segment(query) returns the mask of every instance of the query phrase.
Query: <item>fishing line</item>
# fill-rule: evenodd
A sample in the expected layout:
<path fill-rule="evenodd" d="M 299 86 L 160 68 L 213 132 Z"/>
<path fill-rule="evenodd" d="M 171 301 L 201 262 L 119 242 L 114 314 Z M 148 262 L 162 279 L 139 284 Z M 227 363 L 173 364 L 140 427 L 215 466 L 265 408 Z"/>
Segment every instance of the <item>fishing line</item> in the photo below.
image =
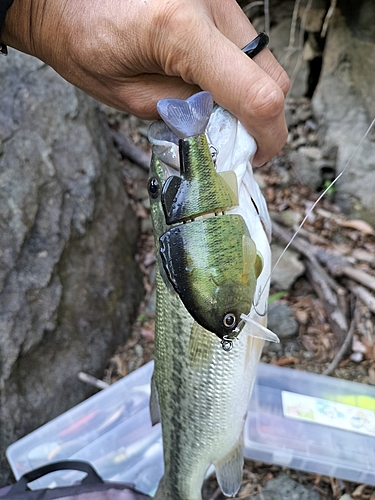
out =
<path fill-rule="evenodd" d="M 302 221 L 272 268 L 270 273 L 263 288 L 259 290 L 257 302 L 253 304 L 254 309 L 258 315 L 263 316 L 267 313 L 267 306 L 264 312 L 258 312 L 256 308 L 259 304 L 262 296 L 268 285 L 272 275 L 284 255 L 291 245 L 305 223 L 308 218 L 311 214 L 317 205 L 326 194 L 332 187 L 342 176 L 348 167 L 351 163 L 354 157 L 360 148 L 362 144 L 369 134 L 371 130 L 375 124 L 375 118 L 374 118 L 365 133 L 361 139 L 342 170 L 326 189 L 321 193 L 317 199 L 310 208 Z"/>

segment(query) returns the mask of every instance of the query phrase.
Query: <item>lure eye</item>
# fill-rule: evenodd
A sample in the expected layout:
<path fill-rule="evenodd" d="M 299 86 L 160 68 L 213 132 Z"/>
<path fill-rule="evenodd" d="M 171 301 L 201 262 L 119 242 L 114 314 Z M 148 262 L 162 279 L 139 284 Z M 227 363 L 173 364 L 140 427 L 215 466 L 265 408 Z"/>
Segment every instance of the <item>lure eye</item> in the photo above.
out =
<path fill-rule="evenodd" d="M 226 313 L 223 319 L 223 326 L 228 329 L 233 329 L 235 326 L 237 321 L 234 313 Z"/>
<path fill-rule="evenodd" d="M 153 177 L 149 179 L 148 184 L 148 192 L 151 198 L 155 199 L 156 198 L 159 196 L 160 189 L 160 185 L 158 179 L 154 177 Z"/>
<path fill-rule="evenodd" d="M 216 164 L 218 152 L 217 148 L 216 148 L 212 145 L 209 146 L 209 147 L 213 163 Z"/>

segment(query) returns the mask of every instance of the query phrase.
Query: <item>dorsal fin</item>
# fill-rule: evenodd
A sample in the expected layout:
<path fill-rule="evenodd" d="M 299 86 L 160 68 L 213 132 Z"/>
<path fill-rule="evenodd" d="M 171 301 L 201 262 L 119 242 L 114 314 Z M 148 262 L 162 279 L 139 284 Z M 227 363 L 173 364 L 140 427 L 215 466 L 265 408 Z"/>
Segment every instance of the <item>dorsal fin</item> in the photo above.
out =
<path fill-rule="evenodd" d="M 157 109 L 161 117 L 166 124 L 178 138 L 182 139 L 193 136 L 199 135 L 204 133 L 212 111 L 213 105 L 213 98 L 210 92 L 203 91 L 191 96 L 188 100 L 172 99 L 166 99 L 160 100 L 157 104 Z"/>

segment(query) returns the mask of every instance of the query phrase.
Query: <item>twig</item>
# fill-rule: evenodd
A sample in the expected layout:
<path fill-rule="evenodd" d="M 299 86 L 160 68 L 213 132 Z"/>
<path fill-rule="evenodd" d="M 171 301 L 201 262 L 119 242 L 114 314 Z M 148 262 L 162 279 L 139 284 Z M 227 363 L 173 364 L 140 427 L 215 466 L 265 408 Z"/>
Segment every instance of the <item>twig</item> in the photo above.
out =
<path fill-rule="evenodd" d="M 296 30 L 298 15 L 299 14 L 300 0 L 296 0 L 294 6 L 292 17 L 290 35 L 289 42 L 287 50 L 289 50 L 289 51 L 295 46 Z"/>
<path fill-rule="evenodd" d="M 264 0 L 264 7 L 265 25 L 265 31 L 268 35 L 270 32 L 270 19 L 269 4 L 269 0 Z"/>
<path fill-rule="evenodd" d="M 329 23 L 331 18 L 332 17 L 336 7 L 337 1 L 338 0 L 331 0 L 331 3 L 327 13 L 324 20 L 323 26 L 321 32 L 321 38 L 325 38 L 328 28 Z"/>
<path fill-rule="evenodd" d="M 103 381 L 98 379 L 91 375 L 87 374 L 84 372 L 79 372 L 77 376 L 79 380 L 83 382 L 93 386 L 101 390 L 106 388 L 109 387 L 109 384 Z"/>
<path fill-rule="evenodd" d="M 307 262 L 307 267 L 311 280 L 313 286 L 320 298 L 323 306 L 327 314 L 327 319 L 338 342 L 341 343 L 345 337 L 345 332 L 347 331 L 348 327 L 347 321 L 342 311 L 341 311 L 337 297 L 329 285 L 329 280 L 327 280 L 327 274 L 321 266 L 314 266 L 311 262 Z"/>
<path fill-rule="evenodd" d="M 220 496 L 221 492 L 221 490 L 219 486 L 214 492 L 210 498 L 209 500 L 215 500 Z"/>
<path fill-rule="evenodd" d="M 131 161 L 147 171 L 149 170 L 151 155 L 147 153 L 130 141 L 115 131 L 111 130 L 111 134 L 117 147 L 119 151 L 122 156 L 127 158 Z"/>
<path fill-rule="evenodd" d="M 351 322 L 350 327 L 345 338 L 345 339 L 340 348 L 327 368 L 323 371 L 322 375 L 330 375 L 336 368 L 341 361 L 341 360 L 346 353 L 349 347 L 352 340 L 356 322 L 355 315 Z"/>
<path fill-rule="evenodd" d="M 245 13 L 250 10 L 254 7 L 259 6 L 263 6 L 264 4 L 264 2 L 259 0 L 260 1 L 254 1 L 250 3 L 243 7 L 243 10 Z"/>
<path fill-rule="evenodd" d="M 342 269 L 342 274 L 350 278 L 372 290 L 375 291 L 375 277 L 374 277 L 359 269 L 356 269 L 352 267 L 347 266 Z"/>
<path fill-rule="evenodd" d="M 348 282 L 348 287 L 353 294 L 366 305 L 367 308 L 373 313 L 375 313 L 375 298 L 368 290 L 363 287 L 352 282 Z"/>
<path fill-rule="evenodd" d="M 307 16 L 312 7 L 313 0 L 308 0 L 308 1 L 302 16 L 299 37 L 299 47 L 302 49 L 306 22 Z M 290 78 L 290 88 L 293 88 L 296 79 L 302 63 L 303 57 L 302 50 L 298 55 L 297 61 L 293 70 L 292 74 Z"/>
<path fill-rule="evenodd" d="M 338 268 L 337 275 L 340 275 L 342 267 L 348 264 L 347 260 L 343 258 L 327 252 L 319 247 L 309 243 L 299 236 L 296 236 L 290 246 L 296 250 L 309 260 L 313 266 L 317 269 L 321 275 L 325 273 L 325 281 L 329 284 L 330 288 L 340 295 L 344 294 L 344 289 L 330 276 L 324 271 L 318 260 L 324 262 L 324 263 L 329 262 L 329 268 L 330 270 Z M 289 245 L 291 234 L 280 225 L 272 220 L 272 232 L 275 237 Z"/>

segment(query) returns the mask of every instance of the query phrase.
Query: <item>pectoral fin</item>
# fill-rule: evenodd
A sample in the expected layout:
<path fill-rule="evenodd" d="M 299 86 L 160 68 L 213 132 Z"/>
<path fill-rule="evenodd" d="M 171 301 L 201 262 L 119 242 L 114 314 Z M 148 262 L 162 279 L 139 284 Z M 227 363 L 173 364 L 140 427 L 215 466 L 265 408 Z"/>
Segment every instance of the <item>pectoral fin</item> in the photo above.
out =
<path fill-rule="evenodd" d="M 152 376 L 151 383 L 151 389 L 150 402 L 149 404 L 151 421 L 153 426 L 160 422 L 161 420 L 160 410 L 158 400 L 157 390 L 154 379 L 154 376 Z"/>
<path fill-rule="evenodd" d="M 235 496 L 239 489 L 241 484 L 243 473 L 243 465 L 244 461 L 243 456 L 243 438 L 241 434 L 241 437 L 236 445 L 230 453 L 223 459 L 215 464 L 217 480 L 224 495 L 230 497 Z"/>

